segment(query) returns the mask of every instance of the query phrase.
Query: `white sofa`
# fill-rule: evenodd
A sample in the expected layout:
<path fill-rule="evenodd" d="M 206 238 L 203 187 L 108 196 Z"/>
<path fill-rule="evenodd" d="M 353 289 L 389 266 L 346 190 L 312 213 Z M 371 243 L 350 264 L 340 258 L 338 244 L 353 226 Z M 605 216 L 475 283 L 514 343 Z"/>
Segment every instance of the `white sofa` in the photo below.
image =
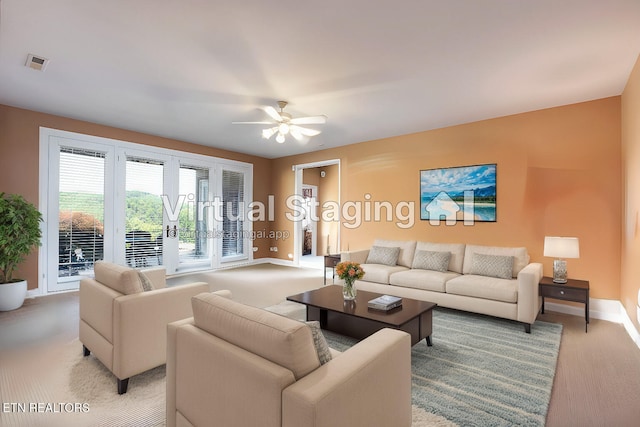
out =
<path fill-rule="evenodd" d="M 529 263 L 529 256 L 525 247 L 504 247 L 376 239 L 371 249 L 366 250 L 342 252 L 341 261 L 353 261 L 362 264 L 365 274 L 364 278 L 357 282 L 358 289 L 433 302 L 440 306 L 504 318 L 522 322 L 528 334 L 541 308 L 538 286 L 543 274 L 542 263 Z"/>

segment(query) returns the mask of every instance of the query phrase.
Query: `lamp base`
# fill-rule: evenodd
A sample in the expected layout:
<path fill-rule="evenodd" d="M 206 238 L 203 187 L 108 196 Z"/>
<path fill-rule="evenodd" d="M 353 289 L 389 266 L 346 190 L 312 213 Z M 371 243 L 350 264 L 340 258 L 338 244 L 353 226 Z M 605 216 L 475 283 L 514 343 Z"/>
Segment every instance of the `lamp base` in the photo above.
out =
<path fill-rule="evenodd" d="M 566 261 L 561 259 L 555 259 L 553 266 L 553 282 L 561 284 L 567 283 L 567 274 Z"/>

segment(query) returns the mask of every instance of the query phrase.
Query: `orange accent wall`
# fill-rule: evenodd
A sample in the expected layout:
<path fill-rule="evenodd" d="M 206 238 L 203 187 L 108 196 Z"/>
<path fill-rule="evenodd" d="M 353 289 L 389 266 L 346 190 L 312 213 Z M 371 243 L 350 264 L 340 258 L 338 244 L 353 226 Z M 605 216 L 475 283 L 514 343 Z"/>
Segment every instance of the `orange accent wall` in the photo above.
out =
<path fill-rule="evenodd" d="M 246 162 L 254 164 L 254 200 L 267 204 L 267 198 L 271 186 L 270 179 L 270 160 L 262 158 L 155 136 L 105 126 L 37 112 L 0 105 L 0 192 L 17 193 L 22 195 L 29 201 L 38 205 L 39 159 L 39 127 L 45 127 L 154 146 Z M 28 279 L 29 289 L 37 288 L 37 255 L 34 251 L 21 265 L 15 276 Z M 259 248 L 253 257 L 258 258 L 270 256 L 268 239 L 257 239 L 253 244 Z M 270 225 L 266 222 L 255 222 L 254 230 L 268 229 Z"/>
<path fill-rule="evenodd" d="M 621 269 L 622 275 L 620 299 L 628 315 L 635 324 L 636 329 L 640 329 L 640 320 L 637 316 L 638 293 L 640 289 L 640 225 L 639 220 L 640 200 L 640 56 L 639 56 L 622 96 L 622 148 L 623 170 L 624 205 Z"/>
<path fill-rule="evenodd" d="M 542 256 L 544 235 L 580 237 L 581 258 L 568 260 L 569 277 L 590 280 L 592 298 L 620 299 L 621 208 L 622 204 L 621 159 L 621 97 L 598 100 L 373 141 L 273 160 L 272 185 L 277 198 L 277 219 L 271 228 L 294 231 L 285 216 L 284 196 L 293 192 L 295 178 L 290 166 L 339 158 L 341 162 L 341 202 L 365 202 L 365 194 L 371 194 L 371 201 L 390 201 L 395 208 L 401 202 L 415 202 L 415 209 L 412 228 L 400 228 L 396 224 L 403 215 L 395 215 L 391 222 L 366 222 L 353 229 L 341 226 L 341 250 L 368 248 L 375 238 L 397 239 L 526 247 L 533 261 L 542 262 L 547 275 L 551 274 L 553 260 Z M 419 219 L 419 178 L 421 169 L 482 164 L 497 163 L 497 222 L 476 223 L 472 226 L 442 224 L 435 226 Z M 292 252 L 293 238 L 271 244 L 279 246 L 279 256 Z"/>

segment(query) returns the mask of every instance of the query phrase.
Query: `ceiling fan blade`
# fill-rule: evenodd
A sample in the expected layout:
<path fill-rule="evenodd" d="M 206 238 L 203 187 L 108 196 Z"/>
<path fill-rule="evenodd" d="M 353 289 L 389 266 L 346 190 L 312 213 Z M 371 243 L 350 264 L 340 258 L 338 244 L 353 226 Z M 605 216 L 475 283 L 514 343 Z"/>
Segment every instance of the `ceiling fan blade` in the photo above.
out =
<path fill-rule="evenodd" d="M 318 135 L 322 132 L 320 131 L 303 127 L 295 125 L 291 125 L 290 128 L 290 132 L 293 134 L 294 131 L 300 133 L 301 135 L 308 136 L 312 137 Z"/>
<path fill-rule="evenodd" d="M 305 144 L 309 141 L 310 137 L 304 135 L 300 132 L 300 128 L 296 126 L 292 126 L 289 133 L 299 142 L 303 144 Z"/>
<path fill-rule="evenodd" d="M 267 114 L 275 120 L 279 122 L 283 121 L 283 120 L 282 116 L 278 113 L 276 109 L 270 106 L 266 106 L 262 108 Z"/>
<path fill-rule="evenodd" d="M 259 122 L 232 122 L 232 124 L 254 124 L 267 125 L 271 125 L 274 123 L 272 122 L 265 121 L 261 121 Z"/>
<path fill-rule="evenodd" d="M 279 128 L 277 127 L 271 127 L 273 128 L 268 128 L 263 130 L 262 133 L 262 137 L 265 139 L 270 139 L 273 135 L 277 133 Z"/>
<path fill-rule="evenodd" d="M 290 122 L 292 124 L 322 124 L 326 123 L 327 119 L 327 116 L 321 115 L 317 116 L 302 117 L 291 119 Z"/>

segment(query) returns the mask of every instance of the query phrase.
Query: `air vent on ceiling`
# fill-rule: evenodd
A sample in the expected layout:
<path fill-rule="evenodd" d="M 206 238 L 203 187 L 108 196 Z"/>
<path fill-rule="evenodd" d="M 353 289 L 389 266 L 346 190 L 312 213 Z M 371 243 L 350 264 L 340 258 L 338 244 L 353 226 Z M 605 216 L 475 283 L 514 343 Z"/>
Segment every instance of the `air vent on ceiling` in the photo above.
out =
<path fill-rule="evenodd" d="M 49 62 L 49 60 L 45 58 L 31 54 L 29 54 L 25 65 L 28 67 L 38 71 L 44 71 Z"/>

